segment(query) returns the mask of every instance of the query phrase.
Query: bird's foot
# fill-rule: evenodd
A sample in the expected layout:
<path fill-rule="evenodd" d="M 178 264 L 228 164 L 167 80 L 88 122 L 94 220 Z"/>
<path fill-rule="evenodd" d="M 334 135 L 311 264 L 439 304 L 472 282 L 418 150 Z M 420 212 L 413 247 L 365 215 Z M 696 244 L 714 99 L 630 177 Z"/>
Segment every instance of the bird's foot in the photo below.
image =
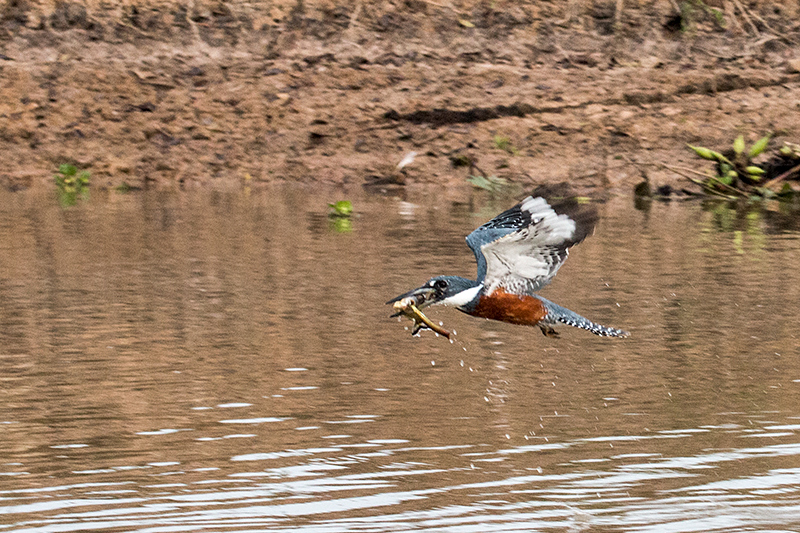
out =
<path fill-rule="evenodd" d="M 540 323 L 540 328 L 543 334 L 548 337 L 555 338 L 559 338 L 559 334 L 555 329 L 550 326 L 542 325 Z"/>

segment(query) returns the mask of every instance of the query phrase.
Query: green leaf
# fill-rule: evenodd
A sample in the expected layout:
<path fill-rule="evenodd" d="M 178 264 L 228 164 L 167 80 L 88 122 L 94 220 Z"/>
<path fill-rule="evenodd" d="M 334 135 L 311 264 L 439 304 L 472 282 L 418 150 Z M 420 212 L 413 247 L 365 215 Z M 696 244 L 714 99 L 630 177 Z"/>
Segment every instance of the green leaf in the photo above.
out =
<path fill-rule="evenodd" d="M 472 175 L 466 180 L 474 186 L 486 190 L 491 190 L 492 186 L 491 182 L 483 176 L 476 175 Z"/>
<path fill-rule="evenodd" d="M 352 220 L 347 217 L 336 217 L 335 219 L 331 219 L 331 226 L 334 231 L 338 233 L 349 233 L 353 231 L 352 224 Z"/>
<path fill-rule="evenodd" d="M 342 200 L 328 205 L 334 209 L 335 215 L 340 216 L 346 217 L 351 215 L 353 211 L 353 207 L 351 202 L 347 200 Z"/>
<path fill-rule="evenodd" d="M 768 135 L 763 137 L 754 143 L 749 152 L 748 155 L 751 159 L 763 153 L 767 146 L 772 135 Z"/>
<path fill-rule="evenodd" d="M 738 155 L 743 153 L 745 148 L 745 143 L 743 135 L 739 135 L 734 141 L 733 144 L 733 148 L 734 152 Z"/>
<path fill-rule="evenodd" d="M 65 176 L 72 176 L 77 173 L 77 169 L 74 165 L 68 164 L 61 164 L 59 167 L 58 172 Z"/>
<path fill-rule="evenodd" d="M 745 168 L 745 170 L 749 175 L 757 177 L 763 176 L 766 172 L 765 170 L 760 167 L 753 165 Z"/>
<path fill-rule="evenodd" d="M 710 160 L 720 160 L 719 158 L 723 156 L 719 153 L 704 147 L 700 147 L 687 144 L 688 147 L 693 150 L 696 154 L 702 158 Z"/>

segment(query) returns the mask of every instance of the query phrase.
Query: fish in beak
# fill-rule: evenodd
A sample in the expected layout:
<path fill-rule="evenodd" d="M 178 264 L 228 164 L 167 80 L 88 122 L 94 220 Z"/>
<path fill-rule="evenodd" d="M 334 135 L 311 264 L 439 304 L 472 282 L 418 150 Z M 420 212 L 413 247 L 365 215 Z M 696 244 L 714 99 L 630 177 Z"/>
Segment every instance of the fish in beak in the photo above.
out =
<path fill-rule="evenodd" d="M 411 319 L 414 323 L 412 330 L 412 335 L 416 335 L 421 329 L 425 328 L 430 329 L 439 334 L 449 339 L 451 333 L 432 321 L 419 310 L 425 306 L 435 302 L 437 299 L 437 290 L 429 285 L 426 285 L 410 291 L 394 298 L 385 303 L 392 304 L 395 312 L 391 317 L 401 316 L 405 316 Z"/>

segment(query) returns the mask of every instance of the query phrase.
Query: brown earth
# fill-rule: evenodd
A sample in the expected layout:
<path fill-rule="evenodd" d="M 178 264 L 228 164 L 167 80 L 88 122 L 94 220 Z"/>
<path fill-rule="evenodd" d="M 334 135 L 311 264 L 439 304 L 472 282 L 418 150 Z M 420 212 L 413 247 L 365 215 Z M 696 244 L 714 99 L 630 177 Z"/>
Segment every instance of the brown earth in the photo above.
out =
<path fill-rule="evenodd" d="M 363 185 L 380 190 L 415 184 L 464 185 L 470 159 L 484 172 L 526 185 L 567 180 L 586 192 L 629 191 L 646 176 L 653 185 L 685 186 L 686 180 L 663 166 L 703 167 L 685 147 L 686 142 L 722 149 L 740 132 L 751 142 L 769 131 L 776 132 L 773 146 L 800 139 L 800 6 L 797 2 L 589 0 L 539 2 L 416 0 L 364 2 L 306 0 L 263 2 L 48 2 L 9 0 L 0 6 L 0 184 L 12 190 L 50 181 L 59 163 L 71 162 L 92 172 L 92 185 L 240 184 L 283 180 Z M 419 155 L 400 171 L 396 166 L 411 151 Z"/>

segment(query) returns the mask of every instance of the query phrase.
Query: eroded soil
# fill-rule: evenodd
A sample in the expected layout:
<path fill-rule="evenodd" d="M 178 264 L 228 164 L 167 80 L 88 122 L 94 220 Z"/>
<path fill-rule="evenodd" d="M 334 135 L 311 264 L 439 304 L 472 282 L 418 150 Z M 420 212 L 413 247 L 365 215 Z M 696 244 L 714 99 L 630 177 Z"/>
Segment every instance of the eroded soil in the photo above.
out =
<path fill-rule="evenodd" d="M 382 191 L 416 183 L 458 185 L 474 170 L 462 165 L 471 159 L 482 172 L 525 184 L 566 181 L 589 193 L 629 191 L 646 176 L 654 186 L 684 187 L 688 182 L 663 164 L 696 169 L 703 166 L 685 147 L 685 142 L 725 149 L 739 132 L 751 142 L 770 130 L 776 134 L 773 144 L 800 140 L 800 30 L 797 3 L 716 2 L 726 13 L 724 26 L 703 13 L 678 17 L 674 2 L 539 2 L 532 6 L 509 2 L 445 3 L 412 0 L 394 3 L 277 2 L 269 4 L 151 4 L 146 9 L 114 4 L 59 3 L 52 6 L 10 1 L 3 7 L 0 43 L 0 147 L 4 157 L 0 183 L 12 190 L 50 181 L 59 163 L 72 162 L 92 172 L 93 185 L 164 186 L 207 183 L 234 184 L 282 180 L 363 185 Z M 411 151 L 418 155 L 400 171 L 398 163 Z"/>

